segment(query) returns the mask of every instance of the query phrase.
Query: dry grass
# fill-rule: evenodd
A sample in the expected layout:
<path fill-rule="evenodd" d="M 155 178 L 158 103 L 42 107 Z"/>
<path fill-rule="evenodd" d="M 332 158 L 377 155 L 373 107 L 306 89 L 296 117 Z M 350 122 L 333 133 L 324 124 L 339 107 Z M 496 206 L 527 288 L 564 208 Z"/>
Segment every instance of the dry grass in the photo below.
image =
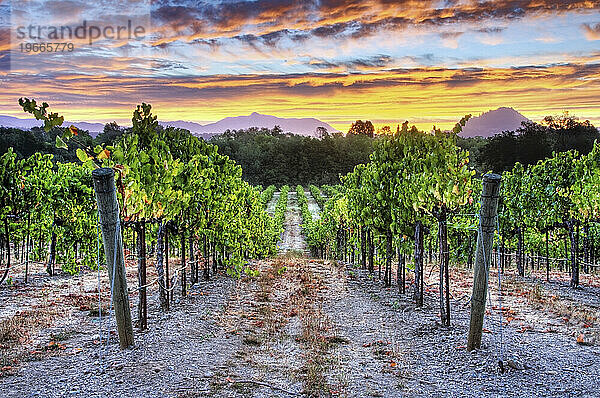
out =
<path fill-rule="evenodd" d="M 513 295 L 525 297 L 528 304 L 534 308 L 541 311 L 550 312 L 560 318 L 568 319 L 570 323 L 581 323 L 587 325 L 594 325 L 598 320 L 600 315 L 597 310 L 581 304 L 575 303 L 574 301 L 560 297 L 547 291 L 540 283 L 533 284 L 518 280 L 507 280 L 507 289 Z"/>
<path fill-rule="evenodd" d="M 302 332 L 300 339 L 306 352 L 306 361 L 303 367 L 304 379 L 304 393 L 310 397 L 319 397 L 330 396 L 332 390 L 339 391 L 340 387 L 328 385 L 327 376 L 333 365 L 333 359 L 330 354 L 330 348 L 347 340 L 335 335 L 334 329 L 331 320 L 323 311 L 322 306 L 317 300 L 319 291 L 323 288 L 323 282 L 319 276 L 314 274 L 310 268 L 300 263 L 294 274 L 300 284 L 296 292 L 294 303 L 300 318 L 302 326 Z"/>
<path fill-rule="evenodd" d="M 297 259 L 301 259 L 306 258 L 306 255 L 300 250 L 289 250 L 284 253 L 278 256 L 279 259 L 288 260 Z"/>
<path fill-rule="evenodd" d="M 238 319 L 234 330 L 244 330 L 242 341 L 244 346 L 238 353 L 248 359 L 255 350 L 264 350 L 272 339 L 281 338 L 283 327 L 296 315 L 300 323 L 299 334 L 296 338 L 303 350 L 303 363 L 298 375 L 304 386 L 304 395 L 311 397 L 321 397 L 330 396 L 333 391 L 339 392 L 348 383 L 338 382 L 333 385 L 328 380 L 332 374 L 333 369 L 340 366 L 333 356 L 332 349 L 341 344 L 347 344 L 348 340 L 335 334 L 331 319 L 326 314 L 322 307 L 320 293 L 326 289 L 325 282 L 319 272 L 315 272 L 315 267 L 306 259 L 298 259 L 296 253 L 288 253 L 273 260 L 262 264 L 259 277 L 255 279 L 255 285 L 247 284 L 237 288 L 248 289 L 251 295 L 244 294 L 235 300 L 230 301 L 226 312 Z"/>
<path fill-rule="evenodd" d="M 256 311 L 259 316 L 258 326 L 263 327 L 267 337 L 273 337 L 284 326 L 287 321 L 287 317 L 283 313 L 282 309 L 286 307 L 288 303 L 282 303 L 272 297 L 275 285 L 282 282 L 282 276 L 278 271 L 284 266 L 283 262 L 281 260 L 271 263 L 267 269 L 262 271 L 258 280 L 259 291 L 256 295 L 256 299 L 259 304 L 256 308 Z"/>
<path fill-rule="evenodd" d="M 76 307 L 81 311 L 91 310 L 98 307 L 98 294 L 80 294 L 70 293 L 70 294 L 63 296 L 62 300 L 65 305 Z"/>
<path fill-rule="evenodd" d="M 11 318 L 0 321 L 0 344 L 2 348 L 8 348 L 28 342 L 32 335 L 42 329 L 50 326 L 59 312 L 49 308 L 37 308 L 20 312 L 16 314 Z"/>
<path fill-rule="evenodd" d="M 57 310 L 45 307 L 39 307 L 17 313 L 11 318 L 0 321 L 0 375 L 10 374 L 13 366 L 29 357 L 29 352 L 27 348 L 31 341 L 32 337 L 36 335 L 42 330 L 52 325 L 59 314 Z"/>

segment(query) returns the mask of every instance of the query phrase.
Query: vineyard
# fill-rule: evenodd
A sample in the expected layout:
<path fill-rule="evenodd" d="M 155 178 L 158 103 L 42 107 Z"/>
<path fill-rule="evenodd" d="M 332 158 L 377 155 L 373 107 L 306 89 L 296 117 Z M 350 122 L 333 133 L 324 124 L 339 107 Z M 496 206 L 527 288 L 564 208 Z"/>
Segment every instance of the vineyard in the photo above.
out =
<path fill-rule="evenodd" d="M 0 157 L 0 226 L 0 364 L 2 396 L 265 396 L 593 396 L 597 389 L 600 300 L 600 143 L 586 156 L 573 151 L 558 153 L 529 167 L 518 164 L 501 175 L 478 175 L 469 165 L 469 153 L 456 145 L 456 137 L 469 118 L 462 119 L 451 132 L 424 133 L 406 123 L 394 134 L 376 139 L 370 161 L 341 176 L 340 185 L 253 186 L 242 180 L 242 169 L 212 145 L 179 128 L 160 127 L 150 105 L 142 104 L 133 112 L 132 129 L 113 145 L 90 147 L 78 140 L 78 130 L 68 126 L 56 140 L 57 147 L 76 148 L 79 163 L 56 163 L 50 154 L 19 158 L 11 149 Z M 49 129 L 61 126 L 64 119 L 31 99 L 19 103 Z M 471 345 L 474 307 L 482 305 L 479 341 Z M 108 222 L 101 195 L 115 199 L 113 223 Z M 134 330 L 123 331 L 119 315 L 129 310 Z M 109 190 L 99 189 L 99 174 L 108 175 Z M 487 185 L 499 182 L 493 195 Z"/>

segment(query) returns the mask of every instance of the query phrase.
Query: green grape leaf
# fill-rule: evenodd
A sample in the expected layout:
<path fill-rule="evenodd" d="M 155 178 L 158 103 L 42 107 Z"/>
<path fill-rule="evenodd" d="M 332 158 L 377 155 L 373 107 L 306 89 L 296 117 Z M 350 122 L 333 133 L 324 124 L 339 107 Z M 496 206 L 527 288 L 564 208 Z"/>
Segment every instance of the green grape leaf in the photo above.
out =
<path fill-rule="evenodd" d="M 76 154 L 79 160 L 84 163 L 87 161 L 88 161 L 89 157 L 85 151 L 80 148 L 79 147 L 76 151 Z"/>
<path fill-rule="evenodd" d="M 68 149 L 68 147 L 66 143 L 64 141 L 60 136 L 56 136 L 56 138 L 55 142 L 56 148 L 63 149 Z"/>

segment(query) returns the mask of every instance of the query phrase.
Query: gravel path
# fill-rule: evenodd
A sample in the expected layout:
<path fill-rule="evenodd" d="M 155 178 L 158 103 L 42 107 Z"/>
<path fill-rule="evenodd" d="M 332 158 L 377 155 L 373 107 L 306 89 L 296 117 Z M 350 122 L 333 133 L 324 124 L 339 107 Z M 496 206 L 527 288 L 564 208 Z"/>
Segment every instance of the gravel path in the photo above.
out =
<path fill-rule="evenodd" d="M 281 255 L 287 252 L 296 252 L 304 254 L 308 254 L 308 249 L 302 233 L 301 224 L 301 216 L 299 207 L 297 201 L 297 193 L 291 190 L 288 194 L 288 201 L 285 221 L 284 222 L 284 230 L 281 241 L 278 245 L 278 251 Z"/>
<path fill-rule="evenodd" d="M 305 193 L 307 197 L 308 206 L 309 210 L 312 214 L 313 220 L 316 219 L 320 218 L 320 208 L 314 198 L 310 192 L 305 190 Z"/>
<path fill-rule="evenodd" d="M 278 191 L 274 193 L 272 198 L 267 204 L 266 210 L 269 215 L 273 216 L 275 211 L 276 206 L 280 196 L 280 192 Z"/>

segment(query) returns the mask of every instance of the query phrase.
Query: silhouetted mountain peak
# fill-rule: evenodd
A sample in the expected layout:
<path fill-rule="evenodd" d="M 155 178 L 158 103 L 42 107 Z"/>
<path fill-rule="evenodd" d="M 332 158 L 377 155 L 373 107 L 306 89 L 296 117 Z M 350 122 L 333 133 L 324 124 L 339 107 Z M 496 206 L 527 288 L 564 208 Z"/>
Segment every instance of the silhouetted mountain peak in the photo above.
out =
<path fill-rule="evenodd" d="M 477 117 L 472 118 L 468 121 L 460 134 L 463 137 L 476 137 L 474 136 L 488 137 L 492 136 L 503 131 L 513 131 L 519 128 L 522 122 L 531 121 L 514 109 L 510 107 L 501 107 L 483 113 Z"/>

